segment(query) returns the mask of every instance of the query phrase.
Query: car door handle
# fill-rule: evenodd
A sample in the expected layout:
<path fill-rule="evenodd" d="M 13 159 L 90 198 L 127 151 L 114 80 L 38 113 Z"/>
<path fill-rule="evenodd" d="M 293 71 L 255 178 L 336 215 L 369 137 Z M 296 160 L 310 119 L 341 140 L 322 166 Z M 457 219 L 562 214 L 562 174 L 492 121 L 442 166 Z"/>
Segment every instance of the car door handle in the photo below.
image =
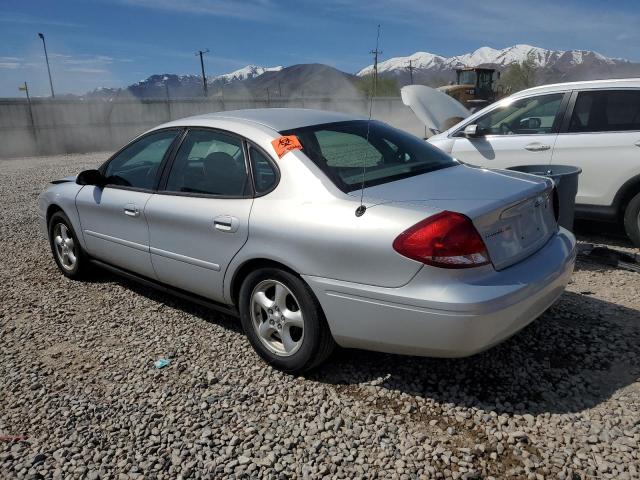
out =
<path fill-rule="evenodd" d="M 526 145 L 524 148 L 529 151 L 545 151 L 550 149 L 551 147 L 548 145 L 537 143 L 533 143 Z"/>
<path fill-rule="evenodd" d="M 239 227 L 239 222 L 238 218 L 228 215 L 221 215 L 214 218 L 214 228 L 219 231 L 226 233 L 233 233 L 237 231 Z"/>
<path fill-rule="evenodd" d="M 124 207 L 124 214 L 128 216 L 134 217 L 138 217 L 140 213 L 138 207 L 134 204 L 126 204 Z"/>
<path fill-rule="evenodd" d="M 638 147 L 640 147 L 640 140 L 636 142 L 635 143 L 634 145 Z"/>

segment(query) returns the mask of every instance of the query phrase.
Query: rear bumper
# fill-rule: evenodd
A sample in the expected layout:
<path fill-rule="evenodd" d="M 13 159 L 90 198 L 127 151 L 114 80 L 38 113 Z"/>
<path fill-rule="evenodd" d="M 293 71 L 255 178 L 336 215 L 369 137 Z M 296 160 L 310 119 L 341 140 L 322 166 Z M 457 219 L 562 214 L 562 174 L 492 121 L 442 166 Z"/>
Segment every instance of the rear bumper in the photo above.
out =
<path fill-rule="evenodd" d="M 447 357 L 464 357 L 485 350 L 511 336 L 542 314 L 562 294 L 572 274 L 576 256 L 576 243 L 572 233 L 561 229 L 545 246 L 522 262 L 500 271 L 487 267 L 471 272 L 467 270 L 445 270 L 424 266 L 406 286 L 398 288 L 387 288 L 364 285 L 311 276 L 304 276 L 322 305 L 334 338 L 342 346 L 395 353 Z"/>

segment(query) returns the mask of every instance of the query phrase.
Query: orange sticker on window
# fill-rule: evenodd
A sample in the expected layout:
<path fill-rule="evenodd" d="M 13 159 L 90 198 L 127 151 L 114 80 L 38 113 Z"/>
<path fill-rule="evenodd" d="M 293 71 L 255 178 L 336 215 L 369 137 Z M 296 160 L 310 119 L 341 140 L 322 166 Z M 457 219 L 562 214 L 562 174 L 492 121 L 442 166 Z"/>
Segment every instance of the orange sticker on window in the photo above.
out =
<path fill-rule="evenodd" d="M 289 151 L 297 149 L 302 150 L 302 146 L 297 136 L 293 135 L 287 136 L 282 136 L 276 139 L 271 142 L 279 158 L 281 158 Z"/>

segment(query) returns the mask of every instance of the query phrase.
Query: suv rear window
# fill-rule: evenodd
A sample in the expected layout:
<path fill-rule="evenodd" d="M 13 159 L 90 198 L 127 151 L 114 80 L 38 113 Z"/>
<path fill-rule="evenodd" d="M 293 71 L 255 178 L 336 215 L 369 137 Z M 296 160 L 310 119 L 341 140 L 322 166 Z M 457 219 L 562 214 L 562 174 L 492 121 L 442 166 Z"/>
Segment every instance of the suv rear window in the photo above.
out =
<path fill-rule="evenodd" d="M 365 187 L 384 183 L 456 165 L 456 161 L 448 155 L 425 141 L 377 121 L 358 120 L 305 127 L 281 132 L 284 135 L 296 135 L 303 146 L 303 151 L 342 191 L 347 192 L 359 189 L 363 182 Z"/>
<path fill-rule="evenodd" d="M 640 131 L 640 90 L 612 90 L 608 91 L 585 91 L 579 93 L 575 105 L 569 125 L 569 132 L 596 132 L 619 131 Z"/>

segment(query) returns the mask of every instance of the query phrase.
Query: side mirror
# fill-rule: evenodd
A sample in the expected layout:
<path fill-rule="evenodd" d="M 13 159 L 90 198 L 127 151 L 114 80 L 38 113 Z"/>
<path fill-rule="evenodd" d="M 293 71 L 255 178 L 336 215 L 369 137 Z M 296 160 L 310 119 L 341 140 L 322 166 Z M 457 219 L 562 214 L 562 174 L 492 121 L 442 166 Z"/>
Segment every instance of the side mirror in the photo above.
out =
<path fill-rule="evenodd" d="M 94 169 L 82 171 L 76 178 L 76 183 L 80 185 L 92 185 L 101 187 L 105 185 L 106 180 L 100 171 Z"/>
<path fill-rule="evenodd" d="M 472 124 L 465 127 L 463 132 L 465 137 L 470 138 L 472 138 L 480 136 L 480 130 L 476 124 Z"/>

